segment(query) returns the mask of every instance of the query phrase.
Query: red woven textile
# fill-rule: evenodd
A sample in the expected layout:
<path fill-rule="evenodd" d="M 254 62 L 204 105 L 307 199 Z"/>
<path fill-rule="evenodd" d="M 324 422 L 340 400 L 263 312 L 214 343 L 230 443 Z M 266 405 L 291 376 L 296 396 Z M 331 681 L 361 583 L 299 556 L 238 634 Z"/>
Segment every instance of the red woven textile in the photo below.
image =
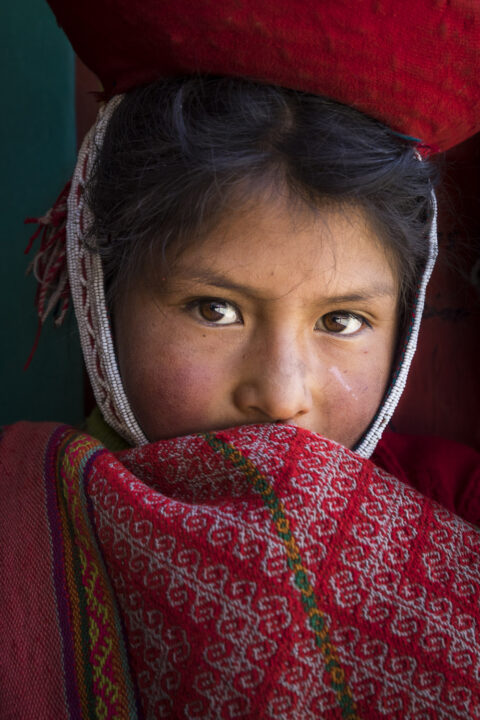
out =
<path fill-rule="evenodd" d="M 475 528 L 348 450 L 317 435 L 289 426 L 263 425 L 163 441 L 114 455 L 94 440 L 69 428 L 20 424 L 7 429 L 0 445 L 0 476 L 4 484 L 0 509 L 0 591 L 2 599 L 0 659 L 0 718 L 146 718 L 316 720 L 333 718 L 472 720 L 480 717 L 480 534 Z"/>
<path fill-rule="evenodd" d="M 462 141 L 480 128 L 480 4 L 474 0 L 357 0 L 353 3 L 345 0 L 227 0 L 217 3 L 206 0 L 63 0 L 48 0 L 79 57 L 99 76 L 108 96 L 151 81 L 158 77 L 198 72 L 249 77 L 327 96 L 358 108 L 400 132 L 419 139 L 434 149 L 444 150 Z"/>

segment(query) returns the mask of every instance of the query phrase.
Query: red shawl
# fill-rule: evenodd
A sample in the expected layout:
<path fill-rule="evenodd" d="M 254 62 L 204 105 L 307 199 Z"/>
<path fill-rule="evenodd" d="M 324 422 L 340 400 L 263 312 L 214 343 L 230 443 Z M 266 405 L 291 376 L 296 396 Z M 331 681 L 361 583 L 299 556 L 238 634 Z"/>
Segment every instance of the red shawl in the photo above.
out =
<path fill-rule="evenodd" d="M 366 460 L 319 436 L 293 427 L 262 425 L 165 441 L 113 454 L 98 442 L 68 427 L 22 423 L 6 429 L 0 444 L 0 476 L 4 486 L 0 512 L 0 591 L 2 599 L 0 666 L 0 718 L 56 718 L 189 718 L 270 718 L 294 720 L 341 718 L 480 718 L 480 535 L 476 529 Z"/>

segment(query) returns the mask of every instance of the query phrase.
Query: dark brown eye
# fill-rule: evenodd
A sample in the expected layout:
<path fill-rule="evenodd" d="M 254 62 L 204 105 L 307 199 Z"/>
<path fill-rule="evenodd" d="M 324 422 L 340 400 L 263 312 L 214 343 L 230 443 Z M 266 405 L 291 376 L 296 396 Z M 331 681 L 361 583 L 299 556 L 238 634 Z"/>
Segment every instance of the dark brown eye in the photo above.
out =
<path fill-rule="evenodd" d="M 325 314 L 318 320 L 315 326 L 315 330 L 321 330 L 335 334 L 350 335 L 354 334 L 364 326 L 365 322 L 364 318 L 355 314 L 348 312 L 335 311 Z"/>
<path fill-rule="evenodd" d="M 241 315 L 235 306 L 229 302 L 212 299 L 208 299 L 204 300 L 196 301 L 196 309 L 201 318 L 206 321 L 218 325 L 229 325 L 241 322 Z"/>

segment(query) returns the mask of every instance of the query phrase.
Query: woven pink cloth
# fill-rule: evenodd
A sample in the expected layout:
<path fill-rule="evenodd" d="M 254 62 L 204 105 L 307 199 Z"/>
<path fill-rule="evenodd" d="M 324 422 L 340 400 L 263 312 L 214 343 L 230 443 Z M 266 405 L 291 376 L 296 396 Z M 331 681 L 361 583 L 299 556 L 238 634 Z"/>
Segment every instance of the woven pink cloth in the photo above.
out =
<path fill-rule="evenodd" d="M 4 502 L 0 509 L 2 556 L 0 591 L 7 599 L 2 631 L 0 697 L 7 699 L 0 717 L 89 717 L 127 718 L 286 718 L 446 719 L 480 718 L 480 535 L 475 528 L 355 454 L 315 434 L 288 426 L 263 425 L 163 441 L 114 455 L 92 439 L 68 428 L 22 424 L 6 430 L 0 449 Z"/>

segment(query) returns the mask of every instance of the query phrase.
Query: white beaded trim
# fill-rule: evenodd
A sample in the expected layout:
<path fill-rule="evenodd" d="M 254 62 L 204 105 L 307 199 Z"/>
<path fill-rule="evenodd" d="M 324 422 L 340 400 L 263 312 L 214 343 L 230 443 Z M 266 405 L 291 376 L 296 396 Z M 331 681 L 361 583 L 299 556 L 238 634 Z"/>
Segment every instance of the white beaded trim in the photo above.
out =
<path fill-rule="evenodd" d="M 425 268 L 417 293 L 417 297 L 413 312 L 414 313 L 409 336 L 404 346 L 402 361 L 392 384 L 387 393 L 379 411 L 359 444 L 354 451 L 362 457 L 369 458 L 372 454 L 392 416 L 403 392 L 412 360 L 416 350 L 421 320 L 425 301 L 426 289 L 433 270 L 438 252 L 437 227 L 437 204 L 435 194 L 432 188 L 432 196 L 433 216 L 430 228 L 429 241 L 429 253 Z"/>
<path fill-rule="evenodd" d="M 85 242 L 85 235 L 93 218 L 84 197 L 84 185 L 94 166 L 98 149 L 102 145 L 104 133 L 110 118 L 123 96 L 117 95 L 100 109 L 96 122 L 84 140 L 78 157 L 68 201 L 67 240 L 67 255 L 70 284 L 85 363 L 97 404 L 105 420 L 128 442 L 135 446 L 142 445 L 148 442 L 133 413 L 126 395 L 118 368 L 105 299 L 103 271 L 99 254 L 88 248 Z M 437 240 L 437 205 L 435 195 L 432 189 L 432 202 L 434 210 L 429 237 L 429 253 L 424 272 L 418 291 L 410 333 L 404 348 L 402 361 L 395 377 L 376 416 L 354 451 L 363 458 L 370 457 L 390 420 L 403 392 L 417 344 L 427 285 L 433 270 L 438 251 Z M 95 241 L 90 237 L 87 243 L 91 248 Z"/>
<path fill-rule="evenodd" d="M 84 140 L 80 150 L 68 200 L 67 241 L 67 256 L 70 285 L 85 363 L 97 404 L 106 422 L 131 445 L 142 445 L 148 442 L 132 411 L 123 386 L 117 364 L 105 298 L 103 271 L 99 254 L 85 245 L 85 235 L 92 221 L 92 214 L 85 200 L 84 186 L 94 166 L 98 148 L 102 145 L 104 133 L 112 114 L 123 97 L 118 94 L 100 109 L 96 122 Z M 89 237 L 88 244 L 92 246 L 93 241 Z"/>

